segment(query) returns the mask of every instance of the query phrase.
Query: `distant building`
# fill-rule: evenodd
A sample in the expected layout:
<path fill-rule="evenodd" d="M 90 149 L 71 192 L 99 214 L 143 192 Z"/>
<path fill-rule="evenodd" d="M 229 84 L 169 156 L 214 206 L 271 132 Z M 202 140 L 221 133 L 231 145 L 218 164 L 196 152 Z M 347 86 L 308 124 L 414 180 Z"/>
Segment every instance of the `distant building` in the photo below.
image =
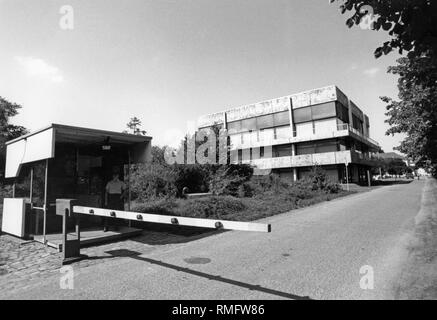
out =
<path fill-rule="evenodd" d="M 329 86 L 235 108 L 225 111 L 200 117 L 198 121 L 199 129 L 211 127 L 215 125 L 227 129 L 230 137 L 231 163 L 245 163 L 250 164 L 260 169 L 268 169 L 292 180 L 296 180 L 308 175 L 312 167 L 316 164 L 322 166 L 333 180 L 342 182 L 346 180 L 346 164 L 347 162 L 349 181 L 363 183 L 367 182 L 367 172 L 375 163 L 373 156 L 380 150 L 379 144 L 374 140 L 370 138 L 370 127 L 369 118 L 341 91 L 335 86 Z"/>

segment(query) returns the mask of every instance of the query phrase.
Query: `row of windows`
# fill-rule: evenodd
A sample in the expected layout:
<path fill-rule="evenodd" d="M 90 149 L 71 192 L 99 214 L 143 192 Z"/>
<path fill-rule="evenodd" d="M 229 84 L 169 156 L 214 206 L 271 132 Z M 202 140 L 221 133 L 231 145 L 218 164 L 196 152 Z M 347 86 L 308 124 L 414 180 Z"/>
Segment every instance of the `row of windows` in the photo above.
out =
<path fill-rule="evenodd" d="M 325 142 L 312 143 L 308 143 L 298 144 L 296 147 L 296 154 L 299 155 L 311 154 L 318 153 L 335 152 L 346 149 L 345 146 L 341 147 L 339 142 L 337 141 L 323 141 Z"/>
<path fill-rule="evenodd" d="M 323 119 L 337 117 L 345 123 L 349 123 L 348 108 L 338 102 L 330 102 L 321 104 L 302 108 L 294 109 L 293 112 L 293 123 L 300 123 Z"/>
<path fill-rule="evenodd" d="M 270 114 L 242 120 L 230 122 L 227 125 L 228 132 L 233 133 L 248 131 L 252 130 L 254 131 L 263 129 L 268 128 L 282 126 L 290 124 L 289 113 L 288 111 L 281 112 Z"/>
<path fill-rule="evenodd" d="M 289 138 L 291 135 L 290 126 L 283 126 L 281 127 L 269 128 L 256 131 L 252 131 L 235 134 L 230 135 L 230 139 L 231 145 L 238 145 L 242 144 L 259 142 L 266 141 L 270 141 L 278 139 Z"/>
<path fill-rule="evenodd" d="M 244 157 L 244 160 L 248 159 L 252 160 L 257 159 L 264 158 L 265 154 L 265 149 L 264 147 L 261 147 L 257 148 L 252 148 L 243 150 L 239 149 L 237 153 L 237 160 L 240 164 L 242 161 Z M 267 155 L 267 157 L 271 157 L 271 155 Z"/>
<path fill-rule="evenodd" d="M 293 122 L 296 123 L 308 122 L 309 121 L 327 118 L 332 117 L 336 117 L 337 113 L 336 110 L 336 106 L 335 102 L 328 102 L 330 103 L 325 103 L 317 105 L 302 108 L 294 109 L 293 112 Z"/>
<path fill-rule="evenodd" d="M 341 139 L 333 139 L 329 140 L 310 142 L 305 142 L 296 144 L 296 155 L 302 155 L 322 153 L 352 150 L 360 152 L 368 152 L 368 148 L 363 144 L 355 140 Z M 251 160 L 263 158 L 280 157 L 292 156 L 292 144 L 285 144 L 283 145 L 243 149 L 245 150 L 239 149 L 236 153 L 231 151 L 232 157 L 237 157 L 238 162 L 249 159 Z"/>
<path fill-rule="evenodd" d="M 335 101 L 307 107 L 295 109 L 293 111 L 293 120 L 294 124 L 298 124 L 318 120 L 332 118 L 336 118 L 340 120 L 340 123 L 351 123 L 352 127 L 363 133 L 363 122 L 359 117 L 352 113 L 352 121 L 349 121 L 349 115 L 348 108 L 339 102 Z M 263 130 L 264 129 L 269 129 L 274 130 L 275 127 L 282 127 L 290 125 L 289 112 L 286 111 L 276 113 L 230 122 L 227 125 L 228 133 L 232 134 Z M 241 135 L 241 143 L 244 143 L 244 137 Z M 272 134 L 276 135 L 276 131 Z"/>
<path fill-rule="evenodd" d="M 333 117 L 337 117 L 345 123 L 348 123 L 348 108 L 337 102 L 330 102 L 322 104 L 296 109 L 293 110 L 293 121 L 295 124 Z M 226 125 L 230 134 L 235 133 L 253 131 L 257 131 L 262 129 L 282 126 L 286 126 L 290 124 L 288 111 L 285 111 L 276 113 L 237 121 L 230 122 Z"/>
<path fill-rule="evenodd" d="M 345 143 L 345 141 L 337 140 L 324 140 L 326 141 L 318 142 L 300 143 L 296 145 L 296 155 L 302 155 L 319 153 L 334 152 L 348 150 L 350 149 L 350 146 Z M 252 160 L 255 159 L 263 158 L 265 154 L 265 147 L 260 147 L 258 148 L 252 148 L 243 150 L 239 149 L 237 153 L 238 161 L 241 162 L 243 158 Z M 287 144 L 283 145 L 275 146 L 271 147 L 271 155 L 265 155 L 268 157 L 281 157 L 292 156 L 292 144 Z"/>

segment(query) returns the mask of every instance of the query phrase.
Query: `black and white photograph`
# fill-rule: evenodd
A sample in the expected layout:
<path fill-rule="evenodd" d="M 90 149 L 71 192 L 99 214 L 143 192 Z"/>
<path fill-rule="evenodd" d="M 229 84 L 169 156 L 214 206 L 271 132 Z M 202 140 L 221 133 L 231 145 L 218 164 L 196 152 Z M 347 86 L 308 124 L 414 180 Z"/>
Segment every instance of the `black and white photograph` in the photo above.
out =
<path fill-rule="evenodd" d="M 0 301 L 15 300 L 140 300 L 164 318 L 260 318 L 273 315 L 273 304 L 296 300 L 437 300 L 437 0 L 5 0 L 0 0 Z"/>

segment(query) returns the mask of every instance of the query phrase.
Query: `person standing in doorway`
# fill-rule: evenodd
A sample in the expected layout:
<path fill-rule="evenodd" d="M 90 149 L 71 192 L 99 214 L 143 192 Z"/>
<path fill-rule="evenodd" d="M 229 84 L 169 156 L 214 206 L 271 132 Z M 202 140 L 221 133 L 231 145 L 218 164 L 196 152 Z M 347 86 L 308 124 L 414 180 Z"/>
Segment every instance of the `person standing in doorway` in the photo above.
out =
<path fill-rule="evenodd" d="M 105 188 L 105 207 L 109 209 L 118 210 L 124 210 L 124 199 L 126 191 L 126 186 L 124 182 L 119 179 L 119 174 L 117 170 L 113 172 L 112 180 L 108 182 Z M 106 218 L 105 221 L 104 231 L 108 230 L 108 218 Z M 115 218 L 110 218 L 113 219 Z"/>

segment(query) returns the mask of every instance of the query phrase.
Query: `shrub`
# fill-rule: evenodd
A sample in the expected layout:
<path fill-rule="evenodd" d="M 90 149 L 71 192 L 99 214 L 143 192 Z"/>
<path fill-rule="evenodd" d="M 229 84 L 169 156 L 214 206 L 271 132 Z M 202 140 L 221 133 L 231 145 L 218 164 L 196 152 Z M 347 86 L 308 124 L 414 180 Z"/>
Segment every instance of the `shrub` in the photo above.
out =
<path fill-rule="evenodd" d="M 228 196 L 219 197 L 215 196 L 202 198 L 185 200 L 181 199 L 162 199 L 140 204 L 133 207 L 133 211 L 144 213 L 183 216 L 199 218 L 210 218 L 225 219 L 230 216 L 230 220 L 237 213 L 243 211 L 246 207 L 240 199 Z"/>
<path fill-rule="evenodd" d="M 278 174 L 273 174 L 262 176 L 254 176 L 249 180 L 242 183 L 239 187 L 235 195 L 239 197 L 254 197 L 263 198 L 268 197 L 271 195 L 282 195 L 285 201 L 289 201 L 289 198 L 300 199 L 309 199 L 320 193 L 339 193 L 341 189 L 340 184 L 331 182 L 327 176 L 325 171 L 320 168 L 314 168 L 311 174 L 307 177 L 291 183 L 283 179 Z"/>
<path fill-rule="evenodd" d="M 230 195 L 235 197 L 244 195 L 244 187 L 241 186 L 246 182 L 252 177 L 253 173 L 253 169 L 248 165 L 229 165 L 227 166 L 221 166 L 211 178 L 209 184 L 209 188 L 212 193 L 216 195 Z"/>
<path fill-rule="evenodd" d="M 326 173 L 326 171 L 321 168 L 322 167 L 315 165 L 317 166 L 314 166 L 309 176 L 313 185 L 312 188 L 314 190 L 321 190 L 327 193 L 338 193 L 341 189 L 340 185 L 329 180 L 329 178 Z"/>
<path fill-rule="evenodd" d="M 328 179 L 327 178 L 326 172 L 321 167 L 316 165 L 312 169 L 309 175 L 309 179 L 310 179 L 313 185 L 312 188 L 314 190 L 322 190 L 324 189 Z"/>
<path fill-rule="evenodd" d="M 313 189 L 314 185 L 311 179 L 305 178 L 307 179 L 302 179 L 297 181 L 292 184 L 288 190 L 289 195 L 297 200 L 302 199 L 308 199 L 313 197 L 315 193 L 315 190 Z"/>
<path fill-rule="evenodd" d="M 176 207 L 178 205 L 175 198 L 163 198 L 161 199 L 149 200 L 149 201 L 137 204 L 133 206 L 132 211 L 136 212 L 156 214 L 169 215 L 173 215 Z"/>
<path fill-rule="evenodd" d="M 339 183 L 328 182 L 325 186 L 325 189 L 324 189 L 326 193 L 339 193 L 342 189 Z"/>
<path fill-rule="evenodd" d="M 209 167 L 197 164 L 187 165 L 180 165 L 176 164 L 171 167 L 176 177 L 174 182 L 176 187 L 178 196 L 181 196 L 183 188 L 186 187 L 189 189 L 189 193 L 193 193 L 204 192 L 208 191 L 209 173 Z"/>
<path fill-rule="evenodd" d="M 290 186 L 290 185 L 286 180 L 282 179 L 279 175 L 275 174 L 268 174 L 270 175 L 257 176 L 252 179 L 252 186 L 255 195 L 270 191 L 277 193 L 282 193 L 286 191 Z"/>
<path fill-rule="evenodd" d="M 6 185 L 0 184 L 0 204 L 3 204 L 3 200 L 4 198 L 8 198 L 12 197 L 12 186 L 10 185 Z"/>
<path fill-rule="evenodd" d="M 177 214 L 181 216 L 187 216 L 199 218 L 209 218 L 226 219 L 226 216 L 232 216 L 239 212 L 244 210 L 245 206 L 240 199 L 229 196 L 211 196 L 213 197 L 208 197 L 196 199 L 192 199 L 180 202 L 180 206 L 176 210 Z"/>
<path fill-rule="evenodd" d="M 140 200 L 147 200 L 164 197 L 169 197 L 176 196 L 177 193 L 176 184 L 177 175 L 171 170 L 169 166 L 156 163 L 149 164 L 143 164 L 135 166 L 133 171 L 131 174 L 131 185 L 132 195 L 134 199 L 136 198 Z"/>

